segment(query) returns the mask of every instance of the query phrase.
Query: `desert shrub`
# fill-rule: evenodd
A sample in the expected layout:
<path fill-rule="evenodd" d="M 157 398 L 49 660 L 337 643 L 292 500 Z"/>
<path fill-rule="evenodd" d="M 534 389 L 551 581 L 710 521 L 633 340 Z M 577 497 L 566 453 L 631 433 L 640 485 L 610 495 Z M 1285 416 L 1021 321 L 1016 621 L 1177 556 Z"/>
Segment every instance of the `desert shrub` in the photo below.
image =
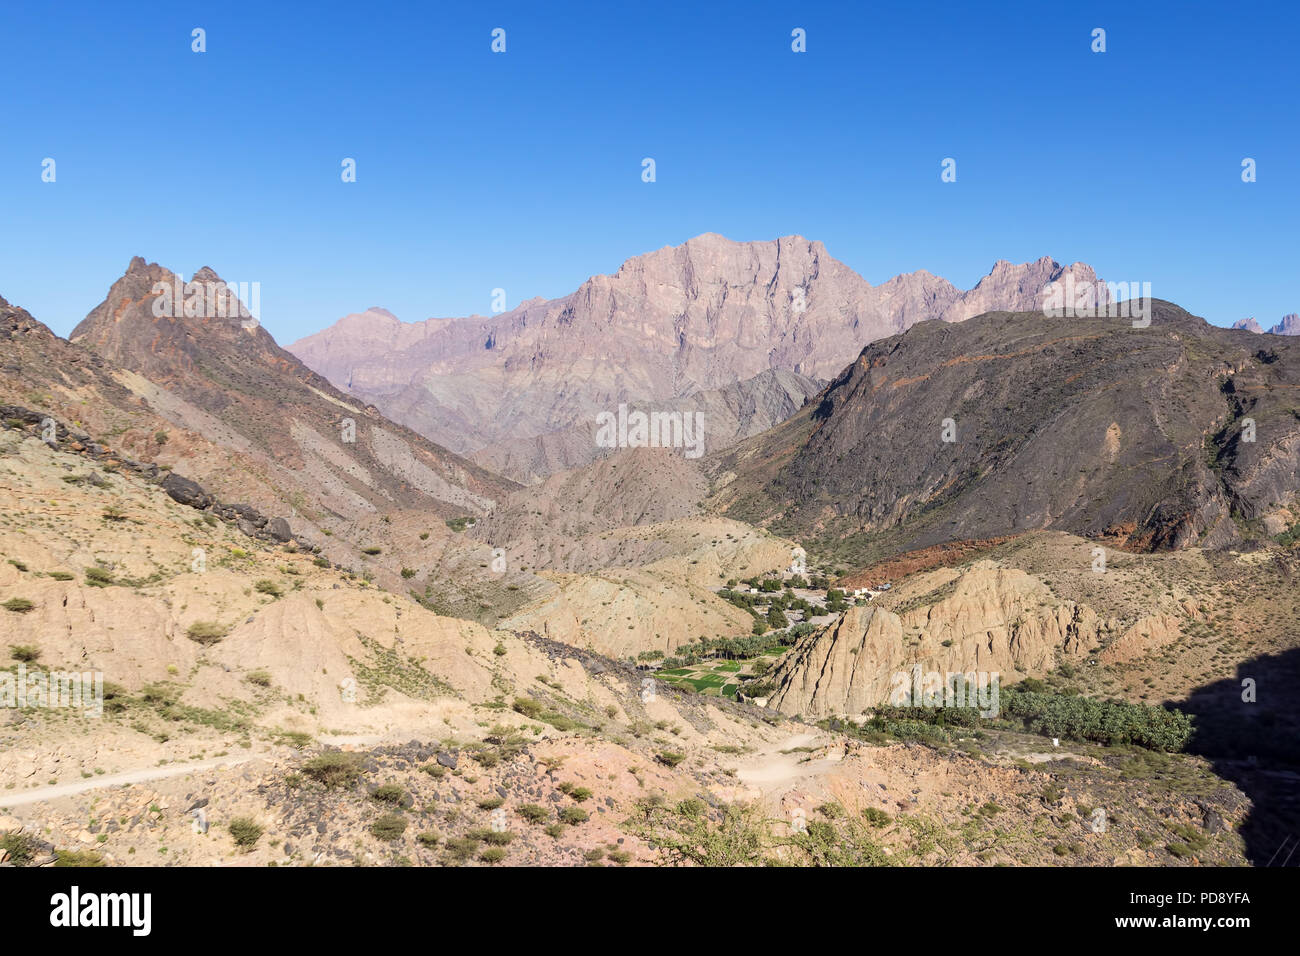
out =
<path fill-rule="evenodd" d="M 405 579 L 413 578 L 417 573 L 415 569 L 403 567 L 400 572 L 402 577 Z"/>
<path fill-rule="evenodd" d="M 406 795 L 404 789 L 399 785 L 392 783 L 379 785 L 371 795 L 374 800 L 385 803 L 394 804 L 399 804 Z"/>
<path fill-rule="evenodd" d="M 57 570 L 55 571 L 48 572 L 49 577 L 57 581 L 66 581 L 73 580 L 75 576 L 71 573 L 66 571 Z"/>
<path fill-rule="evenodd" d="M 540 702 L 528 697 L 515 698 L 512 706 L 513 710 L 528 718 L 535 719 L 539 717 L 545 708 Z"/>
<path fill-rule="evenodd" d="M 531 824 L 538 824 L 548 819 L 550 815 L 550 811 L 544 807 L 534 804 L 526 804 L 516 808 L 516 811 L 524 820 Z"/>
<path fill-rule="evenodd" d="M 246 680 L 257 686 L 264 687 L 270 687 L 272 680 L 270 673 L 263 669 L 259 669 L 249 672 L 246 676 Z"/>
<path fill-rule="evenodd" d="M 84 572 L 87 586 L 100 587 L 106 587 L 114 584 L 115 582 L 113 575 L 105 569 L 97 567 L 87 567 Z"/>
<path fill-rule="evenodd" d="M 471 857 L 478 848 L 478 841 L 465 837 L 448 839 L 445 848 L 448 861 L 454 863 L 463 862 Z"/>
<path fill-rule="evenodd" d="M 197 621 L 188 626 L 187 635 L 190 639 L 202 645 L 212 645 L 218 643 L 226 636 L 227 628 L 219 623 L 211 621 Z"/>
<path fill-rule="evenodd" d="M 861 812 L 861 816 L 868 825 L 875 828 L 880 828 L 890 824 L 891 818 L 889 814 L 875 807 L 866 807 Z"/>
<path fill-rule="evenodd" d="M 506 855 L 506 851 L 499 847 L 491 847 L 482 851 L 479 858 L 482 862 L 492 864 L 497 863 L 505 859 Z"/>
<path fill-rule="evenodd" d="M 480 809 L 485 810 L 493 810 L 498 808 L 503 805 L 504 799 L 498 796 L 492 797 L 479 800 L 477 804 Z"/>
<path fill-rule="evenodd" d="M 18 597 L 14 597 L 4 602 L 1 606 L 9 611 L 17 613 L 25 613 L 34 609 L 36 605 L 31 600 Z"/>
<path fill-rule="evenodd" d="M 38 648 L 30 645 L 15 645 L 10 647 L 10 655 L 13 660 L 25 663 L 31 663 L 36 661 L 39 657 L 41 652 Z"/>
<path fill-rule="evenodd" d="M 16 866 L 22 866 L 32 861 L 36 854 L 38 847 L 35 841 L 29 835 L 18 832 L 13 832 L 0 837 L 0 850 L 8 854 L 8 860 Z"/>
<path fill-rule="evenodd" d="M 559 812 L 559 820 L 563 823 L 572 825 L 576 825 L 585 822 L 589 819 L 588 813 L 580 807 L 574 806 L 568 806 Z"/>
<path fill-rule="evenodd" d="M 685 755 L 677 752 L 661 752 L 656 755 L 656 759 L 661 763 L 671 768 L 677 767 L 685 758 Z"/>
<path fill-rule="evenodd" d="M 90 851 L 62 850 L 55 850 L 56 860 L 53 865 L 59 867 L 95 868 L 106 866 L 105 860 L 98 854 Z"/>
<path fill-rule="evenodd" d="M 368 556 L 374 556 L 382 553 L 382 549 L 376 546 L 370 546 L 361 549 L 362 553 Z"/>
<path fill-rule="evenodd" d="M 280 586 L 274 581 L 267 579 L 260 579 L 254 585 L 254 590 L 260 593 L 266 594 L 274 598 L 278 598 L 282 596 L 283 592 Z"/>
<path fill-rule="evenodd" d="M 407 819 L 395 813 L 388 813 L 378 818 L 370 827 L 370 833 L 378 839 L 390 842 L 400 838 L 408 826 Z"/>
<path fill-rule="evenodd" d="M 252 819 L 247 817 L 239 817 L 231 820 L 228 829 L 237 847 L 246 851 L 251 850 L 257 843 L 264 831 L 262 826 Z"/>
<path fill-rule="evenodd" d="M 434 847 L 440 842 L 441 837 L 437 832 L 431 831 L 425 831 L 417 834 L 417 841 L 426 847 Z"/>
<path fill-rule="evenodd" d="M 362 773 L 362 758 L 356 754 L 337 751 L 331 751 L 313 758 L 305 763 L 302 769 L 306 775 L 329 788 L 339 788 L 351 785 L 359 779 Z"/>

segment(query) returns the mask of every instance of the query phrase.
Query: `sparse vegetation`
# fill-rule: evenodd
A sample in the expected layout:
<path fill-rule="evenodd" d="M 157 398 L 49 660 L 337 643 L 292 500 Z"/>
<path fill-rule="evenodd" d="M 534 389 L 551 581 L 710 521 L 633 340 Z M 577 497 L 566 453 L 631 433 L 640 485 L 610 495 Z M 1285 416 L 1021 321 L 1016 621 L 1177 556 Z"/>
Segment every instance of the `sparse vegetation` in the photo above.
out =
<path fill-rule="evenodd" d="M 187 629 L 187 635 L 189 639 L 202 645 L 209 646 L 219 642 L 227 635 L 227 628 L 219 623 L 212 621 L 194 621 Z"/>
<path fill-rule="evenodd" d="M 245 851 L 251 850 L 258 842 L 264 831 L 263 827 L 250 817 L 238 817 L 231 820 L 228 829 L 237 847 Z"/>
<path fill-rule="evenodd" d="M 357 754 L 338 751 L 330 751 L 311 759 L 304 764 L 302 770 L 305 775 L 329 788 L 335 789 L 350 786 L 359 780 L 362 774 L 362 758 Z"/>

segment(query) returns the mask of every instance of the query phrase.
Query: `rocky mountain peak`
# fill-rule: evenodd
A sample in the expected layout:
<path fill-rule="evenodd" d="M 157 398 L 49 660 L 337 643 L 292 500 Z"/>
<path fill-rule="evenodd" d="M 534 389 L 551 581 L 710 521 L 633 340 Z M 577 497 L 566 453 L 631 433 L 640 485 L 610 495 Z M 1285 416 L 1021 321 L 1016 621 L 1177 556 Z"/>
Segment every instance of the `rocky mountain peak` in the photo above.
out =
<path fill-rule="evenodd" d="M 871 341 L 897 333 L 926 318 L 960 321 L 991 310 L 1040 310 L 1043 286 L 1070 272 L 1080 281 L 1095 281 L 1095 272 L 1083 263 L 1064 267 L 1049 257 L 1018 265 L 1002 260 L 968 293 L 924 270 L 893 278 L 877 287 L 829 254 L 822 243 L 795 234 L 764 241 L 738 241 L 706 232 L 675 246 L 667 246 L 626 260 L 615 273 L 593 276 L 572 294 L 555 300 L 528 299 L 504 314 L 404 324 L 377 310 L 351 316 L 289 347 L 306 365 L 422 434 L 463 454 L 551 440 L 564 433 L 564 468 L 587 463 L 596 452 L 591 442 L 571 438 L 599 411 L 626 401 L 665 402 L 736 386 L 770 370 L 825 381 L 835 376 Z"/>
<path fill-rule="evenodd" d="M 1300 314 L 1293 313 L 1283 316 L 1282 320 L 1267 330 L 1262 327 L 1253 317 L 1236 321 L 1230 328 L 1236 329 L 1242 329 L 1257 333 L 1268 333 L 1278 335 L 1300 335 Z"/>

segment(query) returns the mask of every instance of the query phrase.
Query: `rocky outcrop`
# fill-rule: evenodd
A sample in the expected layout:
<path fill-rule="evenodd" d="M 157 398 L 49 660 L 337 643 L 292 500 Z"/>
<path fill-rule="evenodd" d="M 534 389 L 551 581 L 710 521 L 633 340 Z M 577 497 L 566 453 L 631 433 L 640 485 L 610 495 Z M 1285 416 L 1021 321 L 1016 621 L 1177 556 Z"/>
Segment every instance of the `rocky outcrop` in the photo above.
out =
<path fill-rule="evenodd" d="M 116 454 L 108 447 L 42 413 L 20 406 L 0 404 L 0 428 L 21 430 L 44 441 L 53 449 L 78 454 L 100 463 L 108 468 L 121 470 L 157 484 L 173 501 L 200 511 L 206 511 L 234 525 L 250 537 L 281 544 L 296 541 L 287 520 L 281 517 L 268 519 L 249 504 L 223 504 L 196 482 L 151 463 L 142 463 Z"/>
<path fill-rule="evenodd" d="M 1020 570 L 999 568 L 990 562 L 979 562 L 963 573 L 940 572 L 933 576 L 948 595 L 900 614 L 875 606 L 853 606 L 831 625 L 803 639 L 781 658 L 770 677 L 775 688 L 767 704 L 787 714 L 807 717 L 858 716 L 888 702 L 897 674 L 910 675 L 915 668 L 938 673 L 998 672 L 1001 684 L 1048 672 L 1061 660 L 1080 659 L 1096 648 L 1111 627 L 1086 606 L 1056 599 L 1042 582 Z"/>
<path fill-rule="evenodd" d="M 1070 273 L 1081 283 L 1096 280 L 1092 269 L 1082 264 L 1066 267 L 1046 258 L 1019 266 L 1000 261 L 974 289 L 966 292 L 923 270 L 874 286 L 830 255 L 821 243 L 790 235 L 773 241 L 739 242 L 708 234 L 625 261 L 615 274 L 593 276 L 571 295 L 555 300 L 532 299 L 503 314 L 403 324 L 381 308 L 347 316 L 329 328 L 292 344 L 289 350 L 335 385 L 376 404 L 385 414 L 457 452 L 483 452 L 481 460 L 521 480 L 586 463 L 601 452 L 592 442 L 560 439 L 621 402 L 675 403 L 717 414 L 710 451 L 768 426 L 762 413 L 747 424 L 743 396 L 732 420 L 707 397 L 769 371 L 793 373 L 807 380 L 825 380 L 838 373 L 866 343 L 934 317 L 956 322 L 990 309 L 1037 309 L 1043 286 Z M 794 412 L 786 403 L 776 413 Z"/>

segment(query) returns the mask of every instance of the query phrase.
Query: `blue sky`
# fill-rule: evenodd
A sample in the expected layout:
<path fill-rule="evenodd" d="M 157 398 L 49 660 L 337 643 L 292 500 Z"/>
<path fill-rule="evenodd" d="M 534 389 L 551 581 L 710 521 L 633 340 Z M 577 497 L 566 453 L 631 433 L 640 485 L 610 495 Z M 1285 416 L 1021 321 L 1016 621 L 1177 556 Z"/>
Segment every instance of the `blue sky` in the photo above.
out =
<path fill-rule="evenodd" d="M 751 240 L 795 233 L 814 238 L 873 283 L 922 267 L 969 288 L 999 259 L 1089 261 L 1107 279 L 1152 282 L 1152 292 L 1222 325 L 1250 314 L 1267 326 L 1300 307 L 1296 262 L 1300 202 L 1299 15 L 1294 4 L 810 3 L 325 3 L 289 10 L 262 3 L 56 3 L 0 6 L 6 78 L 0 97 L 0 293 L 66 335 L 138 254 L 188 275 L 208 264 L 229 280 L 261 282 L 263 324 L 284 344 L 367 306 L 384 306 L 405 320 L 490 311 L 492 288 L 505 288 L 508 302 L 562 295 L 627 258 L 707 231 Z M 1090 52 L 1092 28 L 1107 29 L 1107 53 Z M 342 158 L 357 159 L 357 183 L 340 182 Z M 207 53 L 191 53 L 192 28 L 207 30 Z M 490 52 L 492 28 L 506 29 L 507 53 Z M 792 28 L 807 30 L 807 53 L 790 51 Z M 957 182 L 939 181 L 943 158 L 957 159 Z M 1241 182 L 1242 158 L 1257 160 L 1258 182 Z M 642 157 L 656 159 L 657 182 L 641 182 Z M 43 158 L 56 159 L 57 182 L 41 182 Z"/>

